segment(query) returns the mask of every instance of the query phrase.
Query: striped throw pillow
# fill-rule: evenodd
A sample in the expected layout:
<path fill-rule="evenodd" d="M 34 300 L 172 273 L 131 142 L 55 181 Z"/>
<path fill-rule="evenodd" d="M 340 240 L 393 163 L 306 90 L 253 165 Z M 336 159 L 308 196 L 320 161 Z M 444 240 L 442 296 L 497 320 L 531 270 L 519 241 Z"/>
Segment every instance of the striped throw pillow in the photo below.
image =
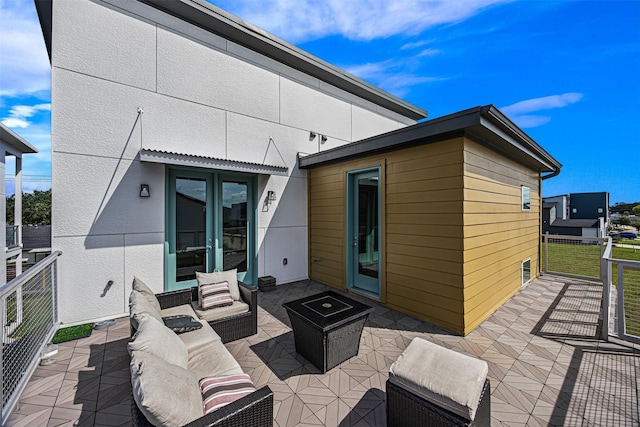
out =
<path fill-rule="evenodd" d="M 203 284 L 199 286 L 199 292 L 201 293 L 202 309 L 205 310 L 220 307 L 229 306 L 233 304 L 233 297 L 229 291 L 228 282 L 224 282 L 209 284 Z"/>
<path fill-rule="evenodd" d="M 256 390 L 248 374 L 240 374 L 217 377 L 207 377 L 200 380 L 199 382 L 202 394 L 205 415 L 212 412 L 221 407 L 252 393 Z"/>

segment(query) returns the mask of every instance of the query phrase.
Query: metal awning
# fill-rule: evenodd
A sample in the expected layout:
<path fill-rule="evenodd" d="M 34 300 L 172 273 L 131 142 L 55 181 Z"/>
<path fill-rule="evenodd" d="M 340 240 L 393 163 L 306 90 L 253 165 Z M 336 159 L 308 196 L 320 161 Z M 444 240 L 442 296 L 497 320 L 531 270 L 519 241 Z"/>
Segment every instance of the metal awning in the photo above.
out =
<path fill-rule="evenodd" d="M 157 163 L 181 166 L 185 166 L 248 173 L 287 176 L 289 169 L 285 166 L 281 166 L 255 163 L 247 162 L 188 154 L 146 149 L 141 149 L 139 153 L 139 160 L 145 162 Z"/>

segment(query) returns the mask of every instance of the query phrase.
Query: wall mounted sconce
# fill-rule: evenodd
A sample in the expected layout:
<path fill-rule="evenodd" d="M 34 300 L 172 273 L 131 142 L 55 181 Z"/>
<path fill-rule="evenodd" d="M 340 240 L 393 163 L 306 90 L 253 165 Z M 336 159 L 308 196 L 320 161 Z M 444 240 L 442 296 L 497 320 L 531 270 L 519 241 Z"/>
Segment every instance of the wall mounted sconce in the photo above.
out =
<path fill-rule="evenodd" d="M 276 199 L 275 191 L 267 191 L 263 204 L 262 212 L 268 212 L 270 206 Z"/>
<path fill-rule="evenodd" d="M 311 131 L 310 132 L 309 137 L 309 141 L 313 141 L 316 138 L 317 134 L 315 132 Z"/>
<path fill-rule="evenodd" d="M 326 143 L 327 139 L 328 139 L 326 135 L 322 135 L 321 138 L 321 144 L 322 144 Z"/>
<path fill-rule="evenodd" d="M 140 197 L 147 198 L 145 197 L 150 197 L 150 189 L 148 184 L 141 184 L 140 187 Z"/>

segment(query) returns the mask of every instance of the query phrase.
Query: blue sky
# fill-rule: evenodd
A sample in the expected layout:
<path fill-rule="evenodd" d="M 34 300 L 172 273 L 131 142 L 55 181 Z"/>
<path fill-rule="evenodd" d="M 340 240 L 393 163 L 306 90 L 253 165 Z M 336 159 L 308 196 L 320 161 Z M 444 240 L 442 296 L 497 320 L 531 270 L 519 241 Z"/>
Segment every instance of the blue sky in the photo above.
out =
<path fill-rule="evenodd" d="M 495 104 L 563 165 L 561 175 L 543 182 L 543 196 L 575 192 L 609 191 L 612 202 L 640 202 L 640 1 L 623 1 L 385 0 L 209 0 L 214 4 L 359 77 L 429 111 L 429 117 L 434 118 L 478 105 Z M 25 157 L 25 189 L 48 188 L 50 181 L 50 70 L 32 0 L 0 0 L 0 120 L 37 147 L 42 153 Z"/>

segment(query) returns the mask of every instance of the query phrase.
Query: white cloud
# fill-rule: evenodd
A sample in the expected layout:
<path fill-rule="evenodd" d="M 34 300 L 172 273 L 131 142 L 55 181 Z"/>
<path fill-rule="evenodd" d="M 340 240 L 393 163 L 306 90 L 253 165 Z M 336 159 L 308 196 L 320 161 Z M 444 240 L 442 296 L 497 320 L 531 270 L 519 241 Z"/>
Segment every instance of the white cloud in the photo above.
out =
<path fill-rule="evenodd" d="M 519 126 L 523 128 L 531 128 L 543 125 L 551 121 L 551 117 L 543 115 L 533 115 L 529 113 L 558 108 L 563 108 L 578 102 L 583 98 L 583 94 L 571 92 L 559 95 L 555 95 L 537 98 L 521 101 L 499 109 L 508 116 Z"/>
<path fill-rule="evenodd" d="M 511 105 L 502 108 L 499 110 L 508 115 L 519 115 L 542 110 L 565 107 L 581 100 L 584 95 L 580 93 L 565 93 L 560 95 L 556 95 L 537 98 L 521 101 Z"/>
<path fill-rule="evenodd" d="M 292 43 L 296 43 L 338 34 L 353 40 L 369 40 L 401 34 L 412 35 L 437 25 L 460 22 L 495 4 L 507 2 L 511 0 L 348 0 L 328 0 L 324 1 L 310 0 L 264 0 L 259 2 L 250 0 L 209 0 L 213 3 L 241 17 L 251 23 L 267 30 Z"/>
<path fill-rule="evenodd" d="M 448 79 L 442 77 L 424 76 L 417 75 L 410 70 L 411 67 L 403 60 L 388 60 L 381 62 L 347 66 L 343 67 L 346 71 L 383 89 L 399 97 L 406 95 L 411 87 L 416 85 L 446 80 Z"/>
<path fill-rule="evenodd" d="M 540 126 L 545 124 L 551 121 L 551 117 L 547 116 L 527 115 L 517 116 L 513 117 L 513 121 L 520 127 L 524 129 L 525 128 L 531 128 Z"/>
<path fill-rule="evenodd" d="M 39 104 L 31 106 L 21 105 L 16 105 L 11 108 L 9 112 L 9 116 L 2 120 L 3 124 L 11 128 L 25 128 L 29 127 L 31 123 L 27 119 L 32 118 L 38 111 L 51 111 L 51 103 L 46 103 L 44 104 Z"/>
<path fill-rule="evenodd" d="M 42 33 L 32 0 L 0 0 L 0 61 L 0 96 L 14 96 L 37 93 L 37 92 L 50 89 L 50 66 Z"/>
<path fill-rule="evenodd" d="M 442 53 L 442 51 L 438 49 L 428 48 L 417 54 L 418 57 L 434 56 Z"/>
<path fill-rule="evenodd" d="M 402 50 L 406 50 L 418 48 L 424 46 L 428 44 L 433 43 L 433 40 L 420 40 L 422 41 L 413 42 L 404 44 L 400 49 Z"/>

